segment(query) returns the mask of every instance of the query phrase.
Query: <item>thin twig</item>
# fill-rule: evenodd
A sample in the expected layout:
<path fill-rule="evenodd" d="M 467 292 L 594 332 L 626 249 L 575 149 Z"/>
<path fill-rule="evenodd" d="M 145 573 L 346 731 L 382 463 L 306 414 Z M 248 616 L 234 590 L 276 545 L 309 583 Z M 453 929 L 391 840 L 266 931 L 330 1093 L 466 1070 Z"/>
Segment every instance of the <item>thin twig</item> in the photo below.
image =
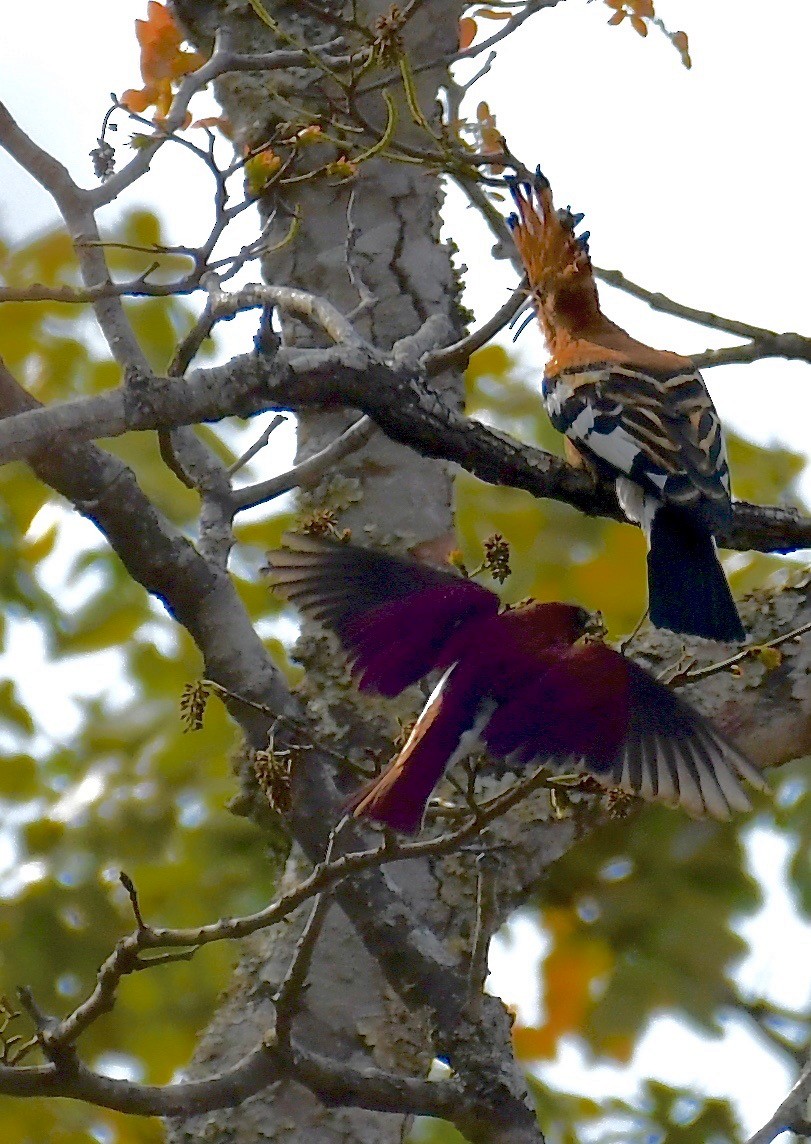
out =
<path fill-rule="evenodd" d="M 488 971 L 488 955 L 490 942 L 497 920 L 496 881 L 495 877 L 496 867 L 492 856 L 481 852 L 476 858 L 477 877 L 476 921 L 473 935 L 468 977 L 468 1013 L 472 1020 L 478 1020 L 481 1008 L 481 1002 Z"/>
<path fill-rule="evenodd" d="M 350 280 L 359 297 L 359 304 L 352 312 L 351 316 L 352 320 L 372 307 L 376 300 L 376 296 L 368 288 L 355 264 L 357 240 L 361 233 L 360 229 L 354 222 L 353 213 L 357 188 L 353 187 L 350 192 L 347 203 L 346 214 L 347 228 L 345 244 L 345 261 Z"/>
<path fill-rule="evenodd" d="M 363 416 L 351 425 L 338 437 L 323 449 L 284 473 L 264 481 L 234 491 L 232 500 L 236 511 L 241 511 L 273 499 L 295 488 L 313 488 L 329 470 L 345 458 L 365 445 L 376 431 L 375 423 L 367 416 Z"/>
<path fill-rule="evenodd" d="M 485 345 L 497 334 L 506 327 L 527 301 L 528 280 L 524 277 L 503 306 L 485 323 L 466 337 L 453 345 L 429 353 L 423 359 L 423 364 L 430 377 L 445 369 L 465 367 L 473 353 Z"/>
<path fill-rule="evenodd" d="M 119 880 L 126 891 L 128 895 L 136 922 L 139 931 L 148 929 L 143 919 L 141 912 L 136 888 L 132 880 L 124 871 L 119 871 Z"/>
<path fill-rule="evenodd" d="M 676 301 L 660 292 L 650 290 L 634 282 L 618 270 L 610 270 L 594 266 L 592 271 L 599 279 L 648 304 L 651 308 L 695 323 L 710 328 L 754 341 L 763 341 L 776 338 L 778 335 L 773 331 L 736 320 L 723 317 L 712 312 L 698 309 Z"/>
<path fill-rule="evenodd" d="M 232 476 L 251 461 L 261 450 L 265 448 L 275 430 L 288 420 L 283 414 L 276 414 L 262 434 L 227 470 L 229 476 Z"/>
<path fill-rule="evenodd" d="M 776 648 L 811 631 L 811 621 L 781 634 L 763 643 L 747 647 L 725 659 L 703 667 L 694 669 L 690 667 L 679 671 L 668 679 L 668 686 L 676 687 L 695 682 L 732 668 L 747 659 L 756 658 L 765 649 Z"/>
<path fill-rule="evenodd" d="M 292 1024 L 300 1006 L 302 991 L 304 990 L 314 951 L 320 935 L 326 915 L 332 903 L 330 897 L 323 892 L 316 896 L 310 914 L 299 938 L 288 970 L 274 998 L 274 1005 L 276 1012 L 275 1034 L 282 1045 L 289 1045 L 292 1030 Z"/>

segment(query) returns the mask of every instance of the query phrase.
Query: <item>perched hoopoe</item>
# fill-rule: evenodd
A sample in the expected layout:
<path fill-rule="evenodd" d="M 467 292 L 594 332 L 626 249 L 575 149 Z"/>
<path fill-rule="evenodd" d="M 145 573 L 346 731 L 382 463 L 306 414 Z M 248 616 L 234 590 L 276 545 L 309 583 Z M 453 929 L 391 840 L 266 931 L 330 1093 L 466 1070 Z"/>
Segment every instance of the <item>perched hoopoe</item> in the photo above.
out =
<path fill-rule="evenodd" d="M 382 773 L 351 797 L 346 809 L 408 834 L 418 831 L 429 797 L 445 771 L 479 744 L 519 769 L 540 763 L 581 770 L 605 786 L 683 806 L 690 814 L 725 818 L 750 806 L 741 779 L 762 790 L 761 775 L 743 754 L 686 702 L 629 659 L 595 638 L 593 618 L 584 609 L 567 603 L 529 601 L 504 610 L 496 593 L 457 574 L 354 545 L 303 536 L 289 536 L 288 547 L 268 554 L 273 585 L 307 615 L 333 629 L 344 647 L 360 690 L 392 697 L 430 673 L 442 673 L 405 745 Z"/>
<path fill-rule="evenodd" d="M 649 540 L 648 579 L 650 618 L 654 624 L 677 632 L 728 642 L 745 640 L 745 633 L 715 548 L 713 533 L 731 519 L 729 472 L 719 419 L 700 373 L 689 358 L 638 343 L 601 312 L 585 236 L 574 234 L 582 216 L 555 210 L 549 183 L 538 169 L 533 183 L 507 180 L 518 211 L 507 219 L 528 277 L 533 304 L 551 356 L 543 380 L 543 398 L 552 424 L 566 436 L 568 458 L 616 481 L 618 500 L 629 519 L 642 525 Z"/>

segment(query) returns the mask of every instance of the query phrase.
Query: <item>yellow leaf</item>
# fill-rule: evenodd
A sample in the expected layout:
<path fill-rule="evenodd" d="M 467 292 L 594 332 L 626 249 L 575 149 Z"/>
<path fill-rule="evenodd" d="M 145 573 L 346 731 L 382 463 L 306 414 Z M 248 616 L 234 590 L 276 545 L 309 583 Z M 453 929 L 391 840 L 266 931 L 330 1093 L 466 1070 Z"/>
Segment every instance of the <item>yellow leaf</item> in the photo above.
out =
<path fill-rule="evenodd" d="M 35 760 L 27 754 L 5 755 L 0 765 L 0 797 L 12 799 L 29 799 L 37 792 L 37 766 Z"/>
<path fill-rule="evenodd" d="M 15 684 L 11 679 L 0 681 L 0 723 L 4 723 L 11 727 L 30 735 L 34 732 L 34 723 L 31 715 L 27 708 L 19 701 Z"/>
<path fill-rule="evenodd" d="M 547 1059 L 555 1055 L 556 1045 L 556 1040 L 552 1032 L 547 1026 L 539 1027 L 531 1027 L 516 1025 L 513 1029 L 512 1034 L 513 1046 L 516 1056 L 520 1060 L 528 1060 Z"/>
<path fill-rule="evenodd" d="M 37 563 L 49 554 L 53 548 L 59 533 L 59 522 L 54 522 L 35 540 L 25 539 L 23 543 L 23 555 L 32 563 Z"/>
<path fill-rule="evenodd" d="M 466 372 L 466 380 L 469 386 L 480 377 L 487 376 L 498 378 L 503 378 L 512 365 L 508 352 L 502 345 L 492 343 L 475 352 L 471 357 Z"/>
<path fill-rule="evenodd" d="M 61 842 L 65 832 L 65 823 L 51 818 L 41 818 L 27 824 L 24 829 L 23 836 L 26 847 L 31 854 L 40 854 L 48 852 Z"/>
<path fill-rule="evenodd" d="M 114 610 L 98 622 L 90 621 L 74 634 L 63 636 L 60 640 L 60 650 L 62 654 L 77 654 L 91 652 L 117 646 L 126 642 L 148 617 L 141 603 L 134 605 L 124 605 Z"/>
<path fill-rule="evenodd" d="M 544 922 L 553 935 L 554 944 L 542 967 L 545 992 L 546 1021 L 539 1028 L 519 1027 L 513 1031 L 516 1054 L 524 1059 L 553 1056 L 560 1036 L 582 1029 L 593 1004 L 594 983 L 614 966 L 614 953 L 605 941 L 584 932 L 574 911 L 568 908 L 549 908 L 544 915 Z"/>
<path fill-rule="evenodd" d="M 772 647 L 762 646 L 752 649 L 752 652 L 761 663 L 763 664 L 767 671 L 771 671 L 779 667 L 782 662 L 783 654 L 778 648 Z"/>

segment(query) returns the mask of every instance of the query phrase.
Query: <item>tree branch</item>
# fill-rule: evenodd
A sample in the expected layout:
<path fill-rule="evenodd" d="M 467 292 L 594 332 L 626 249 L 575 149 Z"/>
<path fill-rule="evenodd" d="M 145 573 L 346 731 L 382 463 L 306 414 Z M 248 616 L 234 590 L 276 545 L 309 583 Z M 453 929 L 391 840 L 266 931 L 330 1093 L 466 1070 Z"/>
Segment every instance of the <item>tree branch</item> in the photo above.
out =
<path fill-rule="evenodd" d="M 295 488 L 307 489 L 316 485 L 327 472 L 345 458 L 355 452 L 368 442 L 375 430 L 374 422 L 369 417 L 364 415 L 350 426 L 326 447 L 284 473 L 264 481 L 234 491 L 232 500 L 235 510 L 240 511 L 266 502 Z"/>
<path fill-rule="evenodd" d="M 375 1068 L 355 1068 L 294 1046 L 285 1052 L 271 1034 L 265 1041 L 233 1068 L 203 1080 L 187 1081 L 162 1086 L 144 1085 L 97 1074 L 78 1061 L 66 1066 L 52 1064 L 36 1067 L 0 1066 L 0 1094 L 16 1097 L 59 1097 L 81 1100 L 91 1105 L 143 1116 L 192 1116 L 216 1109 L 234 1107 L 286 1076 L 312 1089 L 326 1105 L 343 1105 L 403 1114 L 410 1113 L 453 1119 L 468 1105 L 464 1092 L 456 1080 L 430 1081 L 394 1075 Z"/>
<path fill-rule="evenodd" d="M 672 315 L 718 331 L 761 343 L 784 342 L 787 347 L 794 345 L 796 352 L 792 355 L 811 360 L 811 339 L 795 333 L 779 333 L 736 320 L 720 316 L 712 312 L 695 308 L 676 301 L 660 292 L 650 290 L 632 281 L 619 271 L 595 267 L 594 272 L 597 277 L 648 304 L 652 309 Z"/>
<path fill-rule="evenodd" d="M 575 470 L 561 459 L 467 418 L 448 406 L 415 371 L 392 367 L 372 348 L 356 342 L 324 350 L 279 350 L 275 356 L 243 355 L 223 366 L 191 372 L 185 379 L 133 379 L 129 385 L 102 395 L 29 410 L 0 423 L 0 461 L 27 457 L 40 450 L 100 437 L 114 437 L 133 430 L 166 429 L 233 416 L 249 416 L 272 409 L 298 410 L 321 405 L 362 409 L 389 437 L 427 456 L 452 461 L 488 483 L 523 489 L 535 496 L 560 500 L 588 514 L 624 520 L 611 485 L 596 486 L 582 470 Z M 720 544 L 731 549 L 784 552 L 811 546 L 811 521 L 794 509 L 737 502 L 731 525 L 717 536 Z"/>
<path fill-rule="evenodd" d="M 811 1097 L 811 1060 L 809 1060 L 789 1094 L 779 1106 L 769 1121 L 750 1137 L 746 1144 L 769 1144 L 784 1131 L 789 1130 L 807 1135 L 809 1127 L 809 1115 L 807 1105 Z"/>

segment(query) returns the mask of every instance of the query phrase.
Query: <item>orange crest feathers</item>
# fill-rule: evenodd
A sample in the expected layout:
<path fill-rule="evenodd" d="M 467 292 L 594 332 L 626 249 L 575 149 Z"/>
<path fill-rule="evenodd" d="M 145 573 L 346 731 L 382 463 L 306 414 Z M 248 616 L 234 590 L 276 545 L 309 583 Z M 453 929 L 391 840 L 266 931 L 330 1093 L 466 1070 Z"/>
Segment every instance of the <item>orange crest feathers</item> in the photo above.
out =
<path fill-rule="evenodd" d="M 551 347 L 562 328 L 573 334 L 584 333 L 601 317 L 588 249 L 588 231 L 578 237 L 574 230 L 584 217 L 567 210 L 555 211 L 550 184 L 538 168 L 532 182 L 523 182 L 511 177 L 507 182 L 518 212 L 509 216 L 507 222 L 527 273 L 536 311 Z"/>

